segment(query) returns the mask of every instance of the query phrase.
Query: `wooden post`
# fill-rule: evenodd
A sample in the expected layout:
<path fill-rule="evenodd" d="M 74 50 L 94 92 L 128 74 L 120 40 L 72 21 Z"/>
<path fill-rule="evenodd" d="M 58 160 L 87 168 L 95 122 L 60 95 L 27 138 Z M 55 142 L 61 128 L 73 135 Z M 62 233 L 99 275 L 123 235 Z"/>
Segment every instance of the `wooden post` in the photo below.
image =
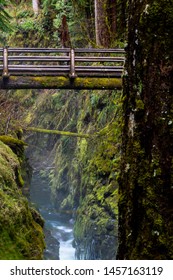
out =
<path fill-rule="evenodd" d="M 4 47 L 6 48 L 3 48 L 3 75 L 2 73 L 3 78 L 8 78 L 9 77 L 8 64 L 8 47 Z"/>
<path fill-rule="evenodd" d="M 75 70 L 75 53 L 74 49 L 70 49 L 70 72 L 69 77 L 73 79 L 77 77 Z"/>

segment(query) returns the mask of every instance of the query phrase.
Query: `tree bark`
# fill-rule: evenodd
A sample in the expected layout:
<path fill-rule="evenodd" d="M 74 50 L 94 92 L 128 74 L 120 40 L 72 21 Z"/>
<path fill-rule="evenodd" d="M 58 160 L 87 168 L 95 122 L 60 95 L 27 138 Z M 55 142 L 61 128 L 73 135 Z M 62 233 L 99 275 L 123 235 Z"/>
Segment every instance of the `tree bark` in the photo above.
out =
<path fill-rule="evenodd" d="M 33 10 L 35 15 L 38 15 L 39 11 L 39 0 L 32 0 L 32 4 Z"/>
<path fill-rule="evenodd" d="M 61 26 L 59 30 L 59 35 L 61 43 L 62 48 L 71 48 L 71 43 L 69 31 L 67 21 L 67 19 L 65 15 L 62 16 L 62 21 Z"/>
<path fill-rule="evenodd" d="M 128 39 L 126 69 L 127 75 L 124 80 L 124 110 L 123 133 L 122 159 L 121 172 L 119 182 L 119 242 L 118 259 L 173 259 L 173 209 L 172 205 L 173 197 L 173 100 L 173 67 L 172 63 L 173 59 L 172 39 L 173 29 L 173 0 L 169 1 L 162 0 L 150 1 L 144 0 L 142 1 L 129 1 Z"/>
<path fill-rule="evenodd" d="M 96 43 L 98 46 L 107 47 L 111 47 L 112 42 L 116 41 L 115 40 L 116 32 L 116 0 L 95 0 L 95 27 L 96 39 Z"/>

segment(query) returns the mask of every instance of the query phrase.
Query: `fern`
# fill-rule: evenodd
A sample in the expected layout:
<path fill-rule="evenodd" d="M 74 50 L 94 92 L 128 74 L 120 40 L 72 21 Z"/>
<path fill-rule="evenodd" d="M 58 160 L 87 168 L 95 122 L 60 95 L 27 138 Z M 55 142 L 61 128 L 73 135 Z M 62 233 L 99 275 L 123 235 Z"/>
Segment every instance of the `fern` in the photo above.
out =
<path fill-rule="evenodd" d="M 10 31 L 11 30 L 13 29 L 11 27 L 9 21 L 11 17 L 10 16 L 5 9 L 6 5 L 6 2 L 8 2 L 4 0 L 0 0 L 0 31 L 5 33 Z M 0 37 L 0 41 L 2 41 L 3 37 L 1 33 Z"/>
<path fill-rule="evenodd" d="M 43 0 L 42 2 L 42 6 L 45 12 L 47 10 L 52 6 L 53 7 L 56 3 L 58 1 L 54 0 Z"/>

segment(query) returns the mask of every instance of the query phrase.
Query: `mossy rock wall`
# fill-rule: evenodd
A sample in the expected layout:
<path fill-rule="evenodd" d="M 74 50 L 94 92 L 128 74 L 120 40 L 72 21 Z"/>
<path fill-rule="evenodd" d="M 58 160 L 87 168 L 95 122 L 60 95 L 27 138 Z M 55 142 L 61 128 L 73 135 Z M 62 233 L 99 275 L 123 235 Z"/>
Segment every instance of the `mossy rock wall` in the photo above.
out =
<path fill-rule="evenodd" d="M 79 133 L 83 133 L 93 135 L 99 131 L 99 136 L 91 138 L 72 139 L 67 137 L 63 137 L 56 143 L 59 143 L 56 150 L 55 165 L 55 170 L 51 177 L 52 181 L 52 193 L 57 209 L 68 212 L 75 218 L 74 233 L 75 238 L 74 242 L 77 252 L 77 257 L 83 259 L 116 259 L 118 227 L 118 211 L 117 207 L 118 199 L 118 185 L 117 180 L 119 172 L 120 146 L 121 116 L 121 101 L 120 92 L 114 92 L 84 91 L 78 94 L 78 103 L 69 103 L 67 107 L 68 112 L 77 111 L 76 115 L 73 114 L 71 121 L 75 124 L 73 129 Z M 74 99 L 73 92 L 71 98 Z M 65 117 L 63 121 L 68 121 Z"/>
<path fill-rule="evenodd" d="M 38 260 L 43 258 L 44 242 L 43 230 L 42 229 L 43 225 L 43 221 L 42 219 L 35 209 L 29 207 L 28 203 L 26 199 L 22 194 L 22 188 L 24 183 L 21 174 L 21 164 L 18 156 L 13 152 L 9 146 L 2 142 L 8 143 L 12 145 L 14 149 L 18 150 L 23 148 L 19 140 L 9 137 L 5 136 L 1 136 L 0 143 L 0 259 L 2 260 L 25 259 Z"/>
<path fill-rule="evenodd" d="M 118 210 L 117 206 L 118 200 L 118 185 L 117 180 L 119 172 L 120 140 L 121 122 L 120 114 L 121 114 L 120 92 L 105 92 L 101 94 L 98 90 L 89 94 L 87 92 L 85 100 L 78 119 L 78 127 L 83 130 L 96 131 L 100 131 L 100 136 L 89 141 L 84 140 L 78 140 L 78 144 L 76 153 L 77 155 L 79 166 L 81 166 L 81 177 L 80 184 L 75 189 L 76 191 L 74 199 L 79 201 L 79 205 L 77 209 L 74 233 L 76 243 L 77 253 L 80 258 L 87 259 L 116 259 L 118 228 Z"/>
<path fill-rule="evenodd" d="M 37 132 L 28 132 L 25 135 L 28 145 L 27 154 L 34 168 L 40 171 L 40 176 L 49 178 L 52 194 L 52 199 L 57 210 L 67 214 L 75 219 L 74 233 L 75 237 L 74 245 L 76 246 L 78 258 L 109 259 L 116 259 L 118 223 L 118 211 L 117 207 L 118 199 L 118 185 L 117 180 L 119 173 L 121 122 L 121 91 L 56 91 L 51 90 L 35 94 L 35 101 L 28 111 L 26 109 L 24 119 L 30 125 L 37 127 L 67 131 L 83 134 L 88 134 L 92 137 L 86 138 L 81 138 L 39 133 Z M 18 90 L 15 97 L 20 99 L 22 103 L 22 96 Z M 25 98 L 25 104 L 27 104 L 26 96 Z M 32 111 L 32 117 L 30 117 Z"/>
<path fill-rule="evenodd" d="M 173 259 L 173 210 L 172 206 L 173 194 L 173 179 L 172 175 L 173 143 L 173 72 L 172 64 L 173 58 L 172 43 L 173 21 L 173 1 L 157 0 L 155 1 L 131 1 L 129 5 L 129 24 L 126 69 L 128 74 L 124 79 L 124 119 L 123 140 L 122 161 L 120 182 L 119 221 L 119 241 L 120 243 L 118 255 L 118 259 Z"/>

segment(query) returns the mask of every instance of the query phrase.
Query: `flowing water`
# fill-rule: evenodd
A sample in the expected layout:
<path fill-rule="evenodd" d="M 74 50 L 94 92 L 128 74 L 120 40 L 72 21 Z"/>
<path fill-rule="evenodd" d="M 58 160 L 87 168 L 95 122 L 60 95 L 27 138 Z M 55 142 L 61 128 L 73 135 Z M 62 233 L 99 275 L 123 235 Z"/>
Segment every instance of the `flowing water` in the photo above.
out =
<path fill-rule="evenodd" d="M 44 219 L 45 220 L 45 224 L 44 228 L 45 236 L 46 247 L 44 255 L 45 259 L 64 260 L 71 260 L 75 259 L 75 250 L 72 245 L 73 239 L 73 220 L 69 219 L 68 215 L 57 213 L 52 204 L 50 198 L 50 190 L 48 186 L 48 182 L 45 181 L 38 176 L 38 174 L 34 174 L 31 182 L 30 195 L 30 200 L 36 207 Z"/>

